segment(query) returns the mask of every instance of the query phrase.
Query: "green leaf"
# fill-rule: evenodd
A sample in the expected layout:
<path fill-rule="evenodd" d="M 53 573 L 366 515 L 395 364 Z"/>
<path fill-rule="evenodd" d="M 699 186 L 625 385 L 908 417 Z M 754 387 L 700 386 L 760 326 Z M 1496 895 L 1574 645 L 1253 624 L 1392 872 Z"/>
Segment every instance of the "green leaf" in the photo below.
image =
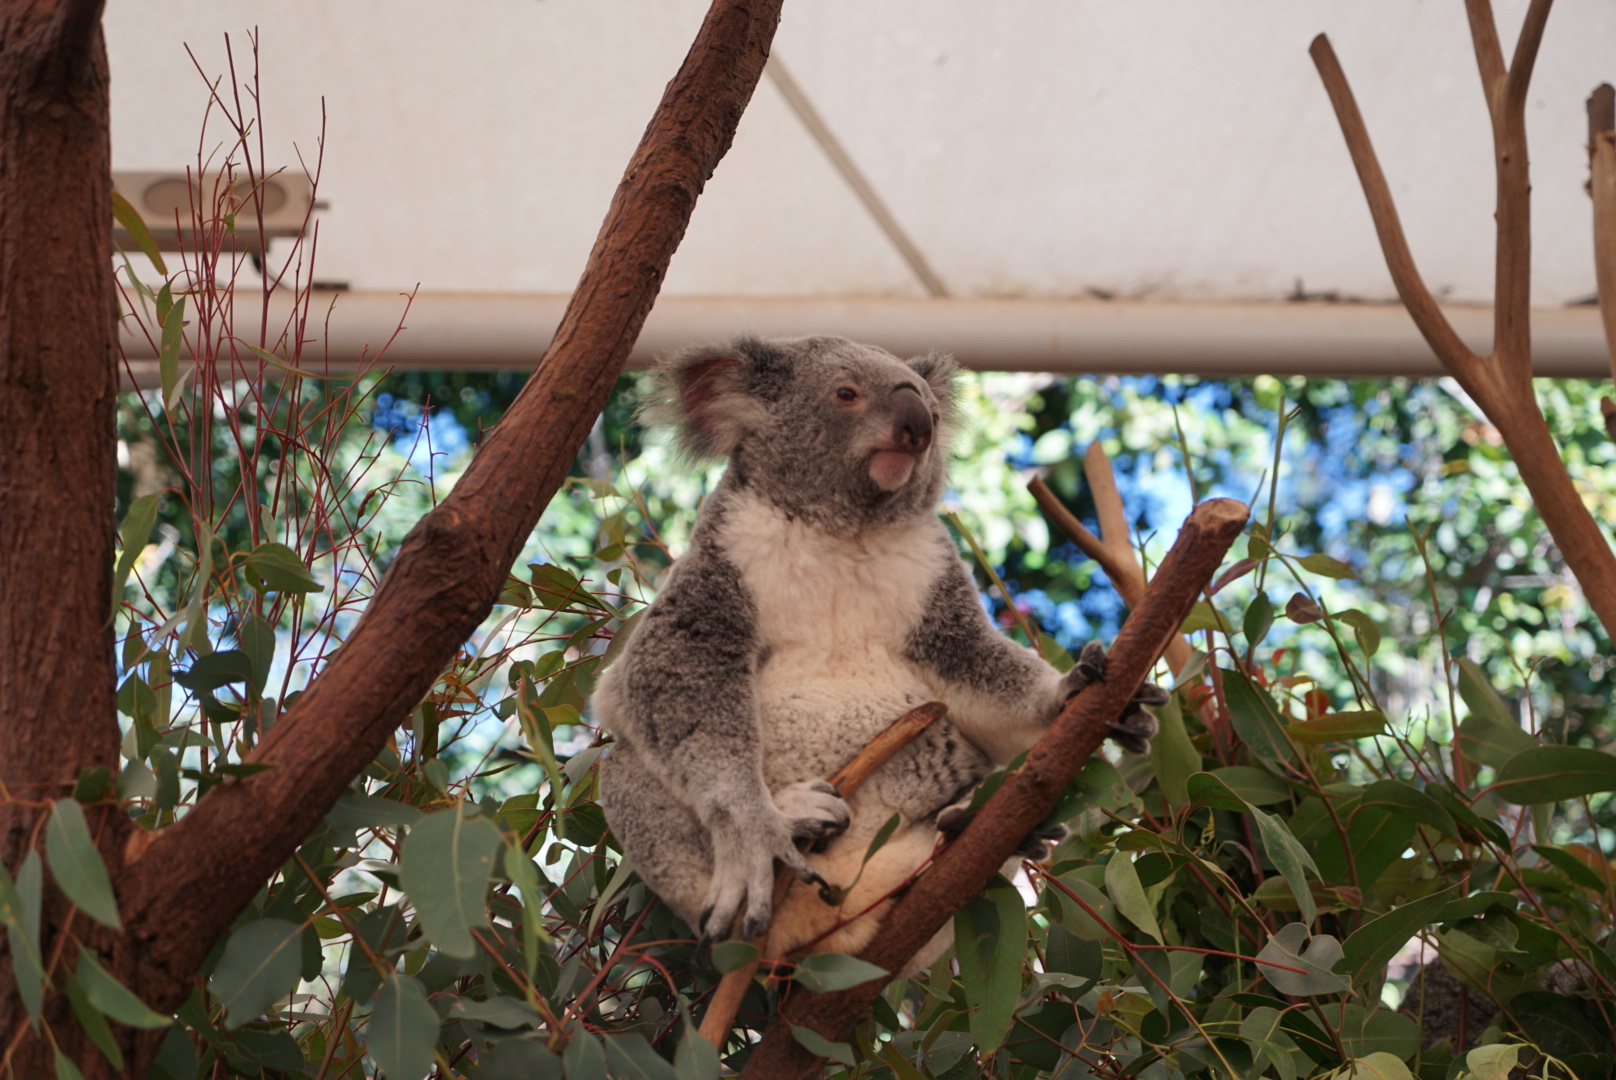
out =
<path fill-rule="evenodd" d="M 717 1049 L 692 1026 L 687 1024 L 687 1030 L 676 1051 L 674 1064 L 677 1080 L 716 1080 L 719 1076 L 719 1059 Z"/>
<path fill-rule="evenodd" d="M 1419 1051 L 1422 1041 L 1420 1026 L 1412 1017 L 1384 1008 L 1366 1009 L 1363 1005 L 1349 1004 L 1341 1012 L 1340 1037 L 1348 1056 L 1362 1059 L 1380 1053 L 1405 1061 L 1411 1058 Z"/>
<path fill-rule="evenodd" d="M 326 817 L 334 829 L 342 833 L 357 832 L 364 829 L 395 827 L 413 825 L 421 819 L 422 812 L 412 805 L 383 797 L 359 794 L 346 790 Z"/>
<path fill-rule="evenodd" d="M 1511 756 L 1499 769 L 1492 790 L 1495 795 L 1518 806 L 1555 802 L 1603 792 L 1616 791 L 1616 757 L 1594 749 L 1568 746 L 1534 745 Z"/>
<path fill-rule="evenodd" d="M 1186 779 L 1200 769 L 1201 757 L 1188 736 L 1176 695 L 1166 705 L 1154 709 L 1159 725 L 1159 731 L 1150 744 L 1151 761 L 1164 798 L 1170 806 L 1176 809 L 1188 801 Z"/>
<path fill-rule="evenodd" d="M 402 848 L 400 883 L 414 905 L 422 927 L 430 940 L 447 956 L 454 959 L 472 959 L 478 947 L 470 931 L 487 925 L 485 896 L 495 857 L 503 843 L 499 830 L 486 816 L 467 817 L 459 807 L 429 815 L 412 828 Z"/>
<path fill-rule="evenodd" d="M 176 301 L 168 314 L 162 321 L 159 351 L 159 373 L 164 412 L 173 416 L 181 383 L 178 371 L 178 354 L 183 341 L 183 326 L 186 300 L 182 297 Z"/>
<path fill-rule="evenodd" d="M 1106 864 L 1104 874 L 1106 891 L 1120 913 L 1130 922 L 1159 943 L 1163 943 L 1163 935 L 1154 911 L 1154 907 L 1140 881 L 1132 859 L 1125 853 L 1117 852 Z"/>
<path fill-rule="evenodd" d="M 87 1001 L 101 1013 L 128 1026 L 148 1029 L 165 1028 L 173 1023 L 172 1018 L 163 1016 L 154 1011 L 101 967 L 89 950 L 81 944 L 78 968 L 75 973 Z"/>
<path fill-rule="evenodd" d="M 1574 855 L 1564 849 L 1545 845 L 1532 845 L 1534 851 L 1568 877 L 1574 883 L 1580 886 L 1602 892 L 1605 887 L 1604 883 L 1593 870 Z"/>
<path fill-rule="evenodd" d="M 796 964 L 792 978 L 813 993 L 824 993 L 847 989 L 875 979 L 884 978 L 888 973 L 885 969 L 842 953 L 827 952 L 809 955 Z"/>
<path fill-rule="evenodd" d="M 615 1080 L 675 1080 L 674 1068 L 656 1053 L 644 1037 L 636 1033 L 606 1035 L 605 1040 L 605 1052 L 610 1074 Z"/>
<path fill-rule="evenodd" d="M 714 968 L 721 974 L 727 974 L 753 963 L 760 954 L 758 947 L 749 942 L 737 940 L 729 940 L 714 944 L 711 949 L 711 957 Z"/>
<path fill-rule="evenodd" d="M 1197 772 L 1187 778 L 1186 787 L 1189 799 L 1193 804 L 1244 813 L 1247 809 L 1247 803 L 1232 791 L 1220 777 L 1210 772 Z"/>
<path fill-rule="evenodd" d="M 870 842 L 862 859 L 861 866 L 866 865 L 869 861 L 891 838 L 899 826 L 902 819 L 900 813 L 893 813 L 878 831 Z"/>
<path fill-rule="evenodd" d="M 1355 986 L 1363 986 L 1374 978 L 1418 931 L 1433 923 L 1453 897 L 1456 885 L 1444 890 L 1405 904 L 1363 924 L 1347 938 L 1342 947 L 1346 960 L 1345 969 Z"/>
<path fill-rule="evenodd" d="M 1417 822 L 1405 813 L 1384 804 L 1372 806 L 1359 806 L 1353 813 L 1348 825 L 1348 840 L 1359 885 L 1364 888 L 1372 885 L 1386 869 L 1407 850 L 1416 833 Z"/>
<path fill-rule="evenodd" d="M 1356 579 L 1356 573 L 1347 565 L 1326 555 L 1316 553 L 1304 557 L 1299 560 L 1301 567 L 1311 573 L 1336 579 Z"/>
<path fill-rule="evenodd" d="M 580 1029 L 574 1033 L 563 1049 L 562 1060 L 568 1080 L 607 1080 L 607 1057 L 599 1039 L 587 1031 Z"/>
<path fill-rule="evenodd" d="M 1334 617 L 1352 626 L 1356 640 L 1367 657 L 1372 658 L 1378 651 L 1382 635 L 1378 624 L 1366 613 L 1357 609 L 1351 609 L 1336 614 Z"/>
<path fill-rule="evenodd" d="M 1365 789 L 1359 804 L 1359 809 L 1372 806 L 1385 806 L 1452 839 L 1459 839 L 1457 824 L 1445 808 L 1430 796 L 1399 780 L 1385 779 L 1371 784 Z"/>
<path fill-rule="evenodd" d="M 426 991 L 418 979 L 395 972 L 389 975 L 376 995 L 368 1026 L 366 1050 L 390 1080 L 420 1080 L 432 1067 L 439 1026 L 439 1017 L 428 1000 Z"/>
<path fill-rule="evenodd" d="M 969 1012 L 970 1031 L 981 1053 L 986 1056 L 997 1050 L 1010 1027 L 1021 988 L 1021 969 L 1026 948 L 1027 914 L 1019 893 L 1012 884 L 997 875 L 984 891 L 971 899 L 955 916 L 955 950 Z"/>
<path fill-rule="evenodd" d="M 265 1014 L 269 1008 L 296 988 L 301 976 L 301 926 L 283 919 L 266 918 L 239 925 L 231 934 L 210 979 L 209 990 L 226 1008 L 226 1027 L 233 1030 Z"/>
<path fill-rule="evenodd" d="M 242 621 L 237 631 L 236 636 L 242 652 L 248 657 L 251 674 L 250 685 L 255 695 L 262 695 L 267 682 L 274 659 L 276 640 L 274 629 L 260 616 L 252 613 Z"/>
<path fill-rule="evenodd" d="M 854 1066 L 856 1060 L 851 1046 L 846 1043 L 832 1041 L 809 1028 L 793 1024 L 791 1028 L 792 1035 L 797 1042 L 812 1053 L 820 1057 L 836 1061 L 850 1068 Z"/>
<path fill-rule="evenodd" d="M 1478 665 L 1466 658 L 1458 661 L 1460 671 L 1458 682 L 1461 696 L 1471 713 L 1460 725 L 1457 740 L 1461 754 L 1468 760 L 1498 768 L 1517 752 L 1538 745 L 1538 741 L 1520 728 L 1503 699 L 1496 692 Z"/>
<path fill-rule="evenodd" d="M 304 593 L 324 591 L 324 586 L 315 579 L 296 552 L 286 545 L 275 542 L 265 542 L 258 545 L 245 559 L 243 568 L 249 582 L 261 592 Z"/>
<path fill-rule="evenodd" d="M 1429 784 L 1424 793 L 1440 804 L 1455 820 L 1457 824 L 1470 830 L 1503 849 L 1508 849 L 1512 846 L 1508 834 L 1495 822 L 1481 817 L 1455 790 L 1444 784 Z"/>
<path fill-rule="evenodd" d="M 1400 1059 L 1389 1053 L 1377 1052 L 1354 1060 L 1330 1075 L 1332 1080 L 1416 1080 L 1407 1065 Z"/>
<path fill-rule="evenodd" d="M 1293 761 L 1295 752 L 1286 734 L 1280 711 L 1270 696 L 1241 672 L 1225 669 L 1222 674 L 1231 723 L 1238 735 L 1255 756 L 1277 773 L 1285 774 L 1284 765 Z"/>
<path fill-rule="evenodd" d="M 530 564 L 529 569 L 537 603 L 546 608 L 556 610 L 579 605 L 598 608 L 599 604 L 576 577 L 564 568 L 554 564 Z"/>
<path fill-rule="evenodd" d="M 1306 923 L 1288 923 L 1272 936 L 1257 958 L 1270 963 L 1258 964 L 1259 970 L 1274 988 L 1282 994 L 1297 996 L 1310 996 L 1343 992 L 1351 988 L 1351 980 L 1346 976 L 1332 973 L 1335 964 L 1343 958 L 1342 947 L 1337 939 L 1329 935 L 1310 935 Z"/>
<path fill-rule="evenodd" d="M 125 587 L 135 563 L 145 548 L 156 520 L 160 493 L 154 493 L 132 501 L 120 529 L 122 548 L 115 570 L 112 596 L 115 609 L 122 600 Z"/>
<path fill-rule="evenodd" d="M 1226 634 L 1232 633 L 1233 629 L 1227 619 L 1209 603 L 1205 601 L 1197 601 L 1179 628 L 1179 632 L 1186 635 L 1210 629 L 1214 629 Z"/>
<path fill-rule="evenodd" d="M 7 924 L 7 935 L 18 991 L 32 1023 L 36 1024 L 42 1008 L 46 979 L 39 948 L 39 940 L 43 882 L 42 863 L 36 850 L 30 849 L 19 869 L 16 883 L 0 863 L 0 918 Z"/>
<path fill-rule="evenodd" d="M 1291 889 L 1299 905 L 1303 921 L 1310 925 L 1316 915 L 1316 905 L 1306 878 L 1308 871 L 1316 878 L 1322 878 L 1311 856 L 1291 832 L 1288 826 L 1278 818 L 1252 807 L 1249 811 L 1257 822 L 1261 839 L 1266 852 Z"/>
<path fill-rule="evenodd" d="M 57 1080 L 84 1080 L 83 1074 L 73 1062 L 59 1049 L 54 1049 L 55 1068 Z"/>
<path fill-rule="evenodd" d="M 246 653 L 238 650 L 227 650 L 198 657 L 189 670 L 174 673 L 173 679 L 178 685 L 195 692 L 209 692 L 232 684 L 249 682 L 253 676 L 252 664 Z"/>
<path fill-rule="evenodd" d="M 1602 1039 L 1599 1029 L 1601 1023 L 1574 999 L 1543 991 L 1530 991 L 1516 995 L 1508 1004 L 1508 1012 L 1518 1023 L 1531 1042 L 1542 1051 L 1567 1062 L 1581 1055 L 1609 1055 L 1613 1046 L 1608 1033 Z"/>
<path fill-rule="evenodd" d="M 251 353 L 264 362 L 283 371 L 300 377 L 316 379 L 332 379 L 346 376 L 316 373 L 297 367 L 273 353 L 245 342 L 241 342 Z"/>
<path fill-rule="evenodd" d="M 134 206 L 119 192 L 113 191 L 111 197 L 113 217 L 130 235 L 140 249 L 151 262 L 159 274 L 166 278 L 168 274 L 160 249 L 145 222 Z"/>
<path fill-rule="evenodd" d="M 1242 630 L 1249 647 L 1254 649 L 1264 640 L 1271 629 L 1274 621 L 1274 606 L 1271 600 L 1264 594 L 1259 593 L 1247 608 L 1242 621 Z"/>
<path fill-rule="evenodd" d="M 1210 774 L 1220 779 L 1229 791 L 1248 804 L 1259 806 L 1273 805 L 1290 799 L 1293 793 L 1288 785 L 1268 771 L 1249 766 L 1229 766 L 1216 769 Z"/>
<path fill-rule="evenodd" d="M 1314 745 L 1358 739 L 1382 734 L 1385 728 L 1386 718 L 1380 710 L 1362 710 L 1341 712 L 1290 724 L 1287 730 L 1292 739 L 1298 742 Z"/>
<path fill-rule="evenodd" d="M 65 976 L 65 988 L 70 1006 L 81 1027 L 91 1041 L 116 1070 L 122 1071 L 125 1065 L 121 1050 L 104 1016 L 88 1002 L 78 981 L 71 973 Z"/>
<path fill-rule="evenodd" d="M 116 901 L 105 865 L 91 837 L 82 808 L 73 799 L 61 799 L 54 804 L 46 833 L 46 855 L 51 873 L 64 894 L 87 915 L 114 930 L 122 930 Z"/>

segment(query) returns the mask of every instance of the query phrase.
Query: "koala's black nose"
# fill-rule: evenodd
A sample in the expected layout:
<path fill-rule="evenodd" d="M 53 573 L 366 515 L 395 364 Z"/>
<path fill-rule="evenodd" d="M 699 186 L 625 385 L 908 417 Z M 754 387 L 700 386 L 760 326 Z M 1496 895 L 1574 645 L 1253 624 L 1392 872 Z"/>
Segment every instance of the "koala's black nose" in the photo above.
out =
<path fill-rule="evenodd" d="M 926 450 L 932 438 L 933 428 L 932 416 L 918 390 L 910 385 L 899 385 L 892 394 L 893 435 L 900 448 L 917 454 Z"/>

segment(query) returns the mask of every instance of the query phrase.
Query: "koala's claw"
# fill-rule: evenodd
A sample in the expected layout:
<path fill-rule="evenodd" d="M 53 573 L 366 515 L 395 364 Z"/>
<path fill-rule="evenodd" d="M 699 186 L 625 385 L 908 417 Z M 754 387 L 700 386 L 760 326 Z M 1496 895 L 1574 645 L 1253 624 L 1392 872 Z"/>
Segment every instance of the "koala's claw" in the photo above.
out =
<path fill-rule="evenodd" d="M 821 842 L 831 840 L 845 832 L 850 822 L 850 809 L 827 780 L 817 779 L 788 785 L 774 796 L 775 805 L 789 821 L 793 837 Z"/>
<path fill-rule="evenodd" d="M 1014 856 L 1037 862 L 1047 861 L 1051 856 L 1055 847 L 1069 835 L 1070 831 L 1065 824 L 1056 823 L 1037 828 L 1025 837 L 1013 853 Z"/>
<path fill-rule="evenodd" d="M 1158 724 L 1147 708 L 1166 704 L 1170 699 L 1170 691 L 1156 684 L 1144 683 L 1136 691 L 1122 717 L 1109 725 L 1112 739 L 1126 751 L 1138 754 L 1148 753 L 1148 741 L 1157 733 Z M 1073 668 L 1065 676 L 1066 695 L 1068 699 L 1093 682 L 1105 680 L 1107 660 L 1103 643 L 1091 641 L 1084 645 Z"/>
<path fill-rule="evenodd" d="M 755 812 L 715 815 L 709 823 L 714 845 L 714 870 L 698 923 L 698 951 L 739 932 L 747 941 L 767 932 L 771 923 L 776 859 L 802 881 L 823 887 L 827 884 L 796 845 L 796 838 L 839 834 L 849 823 L 848 807 L 823 780 L 791 785 L 776 796 L 775 805 L 762 804 Z"/>

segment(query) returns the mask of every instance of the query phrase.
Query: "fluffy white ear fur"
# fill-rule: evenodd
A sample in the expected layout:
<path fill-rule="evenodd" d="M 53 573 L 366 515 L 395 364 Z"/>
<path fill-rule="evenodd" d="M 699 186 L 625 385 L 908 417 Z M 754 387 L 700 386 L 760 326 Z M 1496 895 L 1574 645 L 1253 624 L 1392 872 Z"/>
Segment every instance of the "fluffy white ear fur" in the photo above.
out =
<path fill-rule="evenodd" d="M 768 419 L 762 403 L 747 391 L 751 373 L 749 361 L 726 345 L 695 350 L 673 357 L 661 364 L 656 374 L 657 397 L 643 413 L 644 421 L 675 426 L 681 451 L 697 460 L 725 458 L 733 451 L 745 434 Z"/>
<path fill-rule="evenodd" d="M 912 358 L 906 361 L 909 367 L 926 380 L 942 406 L 945 422 L 952 419 L 955 411 L 957 392 L 956 376 L 958 369 L 951 355 L 933 352 L 924 356 Z"/>

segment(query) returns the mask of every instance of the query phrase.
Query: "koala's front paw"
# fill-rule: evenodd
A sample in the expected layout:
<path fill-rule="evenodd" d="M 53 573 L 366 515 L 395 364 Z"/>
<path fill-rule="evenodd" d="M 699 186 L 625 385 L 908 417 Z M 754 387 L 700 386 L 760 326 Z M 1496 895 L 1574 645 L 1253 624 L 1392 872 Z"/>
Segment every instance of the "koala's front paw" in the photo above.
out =
<path fill-rule="evenodd" d="M 772 913 L 775 872 L 774 860 L 778 859 L 802 881 L 824 885 L 824 881 L 795 846 L 794 821 L 772 804 L 761 804 L 754 811 L 742 814 L 721 810 L 709 814 L 706 821 L 712 838 L 714 860 L 712 876 L 697 926 L 703 948 L 712 941 L 728 938 L 736 928 L 737 917 L 743 917 L 739 932 L 748 941 L 768 930 Z"/>
<path fill-rule="evenodd" d="M 1126 751 L 1141 754 L 1148 753 L 1148 741 L 1158 732 L 1158 723 L 1147 708 L 1166 704 L 1170 699 L 1170 692 L 1157 684 L 1145 683 L 1139 687 L 1120 718 L 1109 725 L 1112 739 Z M 1094 681 L 1104 681 L 1106 668 L 1105 646 L 1097 641 L 1089 641 L 1081 650 L 1076 663 L 1063 680 L 1067 699 Z"/>
<path fill-rule="evenodd" d="M 820 850 L 825 843 L 846 831 L 850 821 L 850 808 L 827 780 L 818 779 L 790 784 L 774 795 L 776 807 L 789 819 L 792 835 L 798 839 L 807 839 L 814 842 L 813 849 Z"/>
<path fill-rule="evenodd" d="M 1069 834 L 1069 830 L 1063 823 L 1040 825 L 1026 836 L 1012 853 L 1013 857 L 1030 859 L 1036 862 L 1047 861 L 1055 846 Z M 969 795 L 939 812 L 936 819 L 938 829 L 951 837 L 955 836 L 965 828 L 974 816 L 969 807 L 973 797 Z"/>

